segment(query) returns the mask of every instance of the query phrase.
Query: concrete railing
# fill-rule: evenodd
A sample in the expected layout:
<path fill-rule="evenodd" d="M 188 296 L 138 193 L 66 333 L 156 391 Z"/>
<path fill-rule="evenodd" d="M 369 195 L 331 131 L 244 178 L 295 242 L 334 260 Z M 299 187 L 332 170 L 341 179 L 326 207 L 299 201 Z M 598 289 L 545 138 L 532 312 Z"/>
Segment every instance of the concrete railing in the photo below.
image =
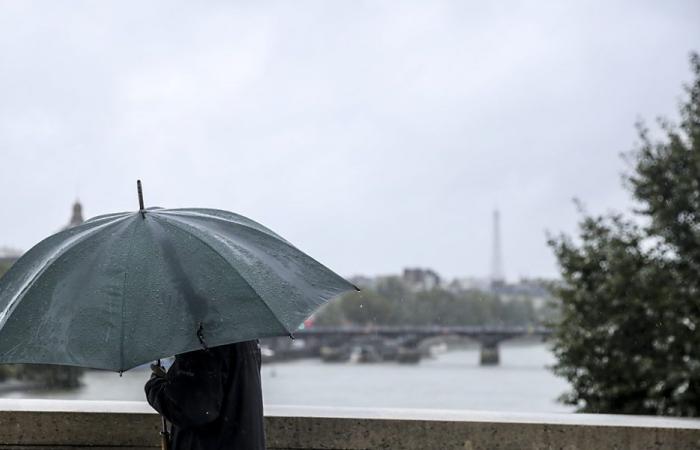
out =
<path fill-rule="evenodd" d="M 367 410 L 344 408 L 270 407 L 266 408 L 267 441 L 269 449 L 315 449 L 352 450 L 365 449 L 556 450 L 700 450 L 700 420 L 626 416 L 558 414 L 554 415 L 422 410 Z M 146 404 L 139 402 L 115 402 L 28 400 L 0 400 L 0 449 L 28 449 L 49 448 L 58 450 L 84 448 L 96 450 L 153 449 L 159 446 L 159 418 Z"/>

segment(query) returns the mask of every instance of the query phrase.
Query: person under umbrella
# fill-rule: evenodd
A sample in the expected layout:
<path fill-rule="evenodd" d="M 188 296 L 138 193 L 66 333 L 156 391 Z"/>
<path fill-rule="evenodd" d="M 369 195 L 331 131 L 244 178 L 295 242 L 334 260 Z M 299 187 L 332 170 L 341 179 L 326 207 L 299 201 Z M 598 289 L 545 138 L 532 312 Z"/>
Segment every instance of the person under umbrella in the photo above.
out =
<path fill-rule="evenodd" d="M 149 404 L 172 424 L 170 434 L 172 450 L 236 449 L 265 450 L 265 437 L 260 372 L 261 356 L 258 340 L 252 340 L 177 355 L 173 364 L 166 373 L 160 365 L 152 365 L 153 374 L 144 387 Z"/>

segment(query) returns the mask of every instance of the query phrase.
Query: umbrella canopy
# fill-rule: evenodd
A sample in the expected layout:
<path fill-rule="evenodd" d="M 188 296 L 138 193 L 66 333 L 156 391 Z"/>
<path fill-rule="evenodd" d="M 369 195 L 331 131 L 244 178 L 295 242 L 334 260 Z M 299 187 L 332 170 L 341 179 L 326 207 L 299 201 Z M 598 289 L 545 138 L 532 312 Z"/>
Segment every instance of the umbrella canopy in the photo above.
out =
<path fill-rule="evenodd" d="M 214 209 L 169 209 L 152 208 L 95 217 L 79 226 L 58 233 L 39 243 L 18 260 L 0 281 L 0 363 L 48 363 L 123 371 L 156 359 L 198 349 L 267 336 L 291 334 L 317 308 L 336 295 L 357 288 L 267 228 L 238 214 Z"/>

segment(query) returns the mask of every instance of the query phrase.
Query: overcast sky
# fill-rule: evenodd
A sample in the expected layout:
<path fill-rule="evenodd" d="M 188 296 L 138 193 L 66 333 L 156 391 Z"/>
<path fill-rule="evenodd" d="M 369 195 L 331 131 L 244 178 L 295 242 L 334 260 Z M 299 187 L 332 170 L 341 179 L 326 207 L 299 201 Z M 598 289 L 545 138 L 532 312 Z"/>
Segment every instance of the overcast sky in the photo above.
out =
<path fill-rule="evenodd" d="M 428 266 L 447 276 L 489 276 L 493 209 L 501 209 L 504 269 L 509 280 L 524 276 L 556 276 L 556 263 L 545 243 L 545 230 L 574 232 L 578 215 L 571 199 L 578 196 L 592 212 L 629 208 L 629 198 L 619 182 L 625 164 L 618 155 L 633 148 L 637 118 L 675 117 L 683 83 L 690 80 L 688 52 L 700 50 L 700 1 L 581 1 L 279 2 L 0 2 L 0 245 L 27 249 L 68 222 L 72 201 L 82 200 L 86 217 L 137 208 L 135 179 L 143 179 L 147 205 L 169 207 L 204 206 L 236 211 L 263 223 L 343 275 L 396 273 L 406 266 Z"/>

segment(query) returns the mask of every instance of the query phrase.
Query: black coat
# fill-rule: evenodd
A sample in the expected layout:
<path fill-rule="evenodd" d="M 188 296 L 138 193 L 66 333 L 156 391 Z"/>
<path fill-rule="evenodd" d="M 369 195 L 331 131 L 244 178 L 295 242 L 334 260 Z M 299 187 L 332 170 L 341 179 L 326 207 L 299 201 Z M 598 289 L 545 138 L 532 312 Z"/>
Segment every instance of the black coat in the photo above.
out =
<path fill-rule="evenodd" d="M 165 378 L 152 377 L 144 386 L 149 404 L 172 423 L 172 450 L 210 450 L 219 449 L 264 450 L 265 444 L 260 369 L 261 359 L 258 341 L 248 341 L 177 355 Z"/>

